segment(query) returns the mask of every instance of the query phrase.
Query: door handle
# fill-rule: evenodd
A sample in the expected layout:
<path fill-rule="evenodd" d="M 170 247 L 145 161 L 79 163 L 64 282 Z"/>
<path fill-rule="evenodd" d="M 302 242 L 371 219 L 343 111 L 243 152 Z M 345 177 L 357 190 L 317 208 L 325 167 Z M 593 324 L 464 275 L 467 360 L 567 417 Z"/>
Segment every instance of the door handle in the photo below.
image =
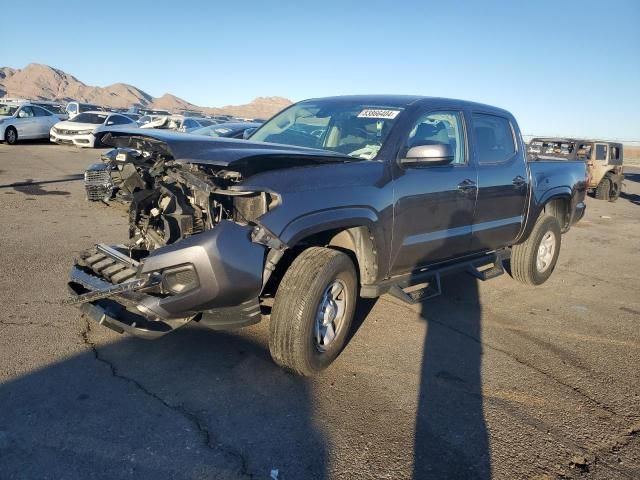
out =
<path fill-rule="evenodd" d="M 523 177 L 519 175 L 512 180 L 513 185 L 518 186 L 518 187 L 523 185 L 526 183 L 526 179 Z"/>
<path fill-rule="evenodd" d="M 458 190 L 465 191 L 476 188 L 476 183 L 470 179 L 466 179 L 457 185 Z"/>

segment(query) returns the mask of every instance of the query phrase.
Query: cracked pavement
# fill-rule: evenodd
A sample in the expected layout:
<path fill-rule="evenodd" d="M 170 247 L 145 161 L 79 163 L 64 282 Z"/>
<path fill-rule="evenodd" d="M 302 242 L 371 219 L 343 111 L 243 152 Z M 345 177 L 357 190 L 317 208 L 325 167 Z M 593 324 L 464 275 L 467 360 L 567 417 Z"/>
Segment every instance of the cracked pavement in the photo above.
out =
<path fill-rule="evenodd" d="M 587 217 L 563 239 L 558 268 L 548 283 L 535 289 L 521 286 L 506 275 L 482 284 L 463 274 L 444 278 L 442 296 L 413 307 L 388 297 L 360 304 L 353 338 L 331 369 L 313 379 L 299 379 L 274 367 L 268 353 L 268 321 L 239 331 L 213 332 L 194 323 L 155 342 L 119 335 L 82 317 L 75 308 L 60 305 L 72 256 L 96 242 L 118 242 L 126 239 L 126 209 L 85 202 L 80 174 L 87 164 L 95 162 L 100 152 L 30 142 L 13 148 L 0 143 L 0 239 L 2 262 L 0 309 L 0 478 L 102 479 L 127 478 L 269 479 L 271 469 L 278 469 L 280 479 L 523 478 L 640 479 L 640 169 L 629 168 L 624 197 L 614 204 L 588 199 Z"/>

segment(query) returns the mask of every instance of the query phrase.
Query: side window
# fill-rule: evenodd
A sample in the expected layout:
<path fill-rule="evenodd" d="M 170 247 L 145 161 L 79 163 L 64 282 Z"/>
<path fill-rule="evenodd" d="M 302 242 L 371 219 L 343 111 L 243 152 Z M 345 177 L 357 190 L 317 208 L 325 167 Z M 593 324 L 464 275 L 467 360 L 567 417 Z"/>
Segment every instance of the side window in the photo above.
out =
<path fill-rule="evenodd" d="M 619 160 L 620 158 L 620 148 L 618 147 L 611 147 L 611 160 Z"/>
<path fill-rule="evenodd" d="M 513 130 L 509 120 L 506 118 L 494 115 L 473 113 L 474 144 L 479 163 L 497 163 L 504 162 L 510 159 L 516 151 Z"/>
<path fill-rule="evenodd" d="M 35 116 L 40 117 L 50 116 L 51 114 L 43 108 L 33 106 L 32 108 L 35 113 Z"/>
<path fill-rule="evenodd" d="M 123 116 L 117 115 L 115 115 L 110 118 L 113 122 L 113 124 L 119 125 L 128 124 L 132 122 L 129 118 Z"/>
<path fill-rule="evenodd" d="M 35 116 L 34 112 L 32 108 L 33 107 L 26 106 L 22 107 L 18 115 L 18 117 L 23 118 L 30 118 Z"/>
<path fill-rule="evenodd" d="M 607 156 L 607 146 L 603 144 L 597 144 L 596 147 L 596 160 L 606 160 Z"/>
<path fill-rule="evenodd" d="M 422 145 L 442 144 L 449 145 L 454 155 L 454 159 L 452 164 L 465 164 L 466 160 L 464 146 L 463 121 L 460 113 L 456 112 L 448 112 L 443 111 L 428 113 L 419 118 L 409 134 L 408 147 L 412 147 Z"/>

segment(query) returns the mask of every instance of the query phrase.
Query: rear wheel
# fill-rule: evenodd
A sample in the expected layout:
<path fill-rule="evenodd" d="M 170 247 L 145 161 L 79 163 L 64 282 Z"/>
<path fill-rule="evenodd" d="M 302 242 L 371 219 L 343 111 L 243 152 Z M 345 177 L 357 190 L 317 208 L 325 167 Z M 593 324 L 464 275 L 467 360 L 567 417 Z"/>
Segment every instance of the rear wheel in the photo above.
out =
<path fill-rule="evenodd" d="M 539 285 L 545 282 L 551 275 L 557 262 L 561 244 L 561 231 L 559 222 L 556 218 L 548 215 L 542 215 L 537 221 L 532 231 L 526 241 L 512 247 L 512 253 L 510 261 L 511 273 L 514 278 L 522 283 L 530 285 Z"/>
<path fill-rule="evenodd" d="M 5 132 L 5 139 L 6 143 L 10 145 L 14 145 L 17 144 L 18 140 L 18 135 L 17 130 L 13 127 L 8 127 Z"/>
<path fill-rule="evenodd" d="M 610 202 L 614 202 L 619 198 L 621 190 L 622 182 L 611 181 L 611 187 L 609 199 Z"/>
<path fill-rule="evenodd" d="M 605 176 L 601 181 L 596 188 L 595 193 L 595 198 L 601 200 L 610 200 L 610 195 L 612 187 L 612 183 L 610 179 Z"/>
<path fill-rule="evenodd" d="M 357 290 L 357 276 L 353 262 L 346 254 L 329 248 L 312 247 L 301 253 L 293 262 L 285 274 L 278 288 L 271 315 L 269 346 L 272 357 L 277 364 L 294 373 L 306 376 L 319 372 L 329 366 L 340 353 L 346 342 L 354 314 Z"/>

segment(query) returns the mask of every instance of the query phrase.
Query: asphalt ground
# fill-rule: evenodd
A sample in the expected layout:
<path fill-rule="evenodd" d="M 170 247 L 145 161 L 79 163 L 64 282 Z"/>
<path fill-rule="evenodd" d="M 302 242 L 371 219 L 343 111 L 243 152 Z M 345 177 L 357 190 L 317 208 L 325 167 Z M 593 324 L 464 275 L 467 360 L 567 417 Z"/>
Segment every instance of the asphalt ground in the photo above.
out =
<path fill-rule="evenodd" d="M 563 237 L 559 263 L 551 279 L 541 287 L 523 287 L 507 275 L 482 283 L 463 273 L 444 278 L 442 296 L 412 307 L 388 296 L 360 304 L 351 341 L 332 367 L 316 378 L 302 379 L 283 372 L 271 362 L 268 350 L 268 320 L 239 331 L 214 332 L 193 323 L 155 342 L 119 335 L 82 317 L 77 309 L 59 304 L 65 296 L 68 271 L 75 254 L 97 242 L 119 242 L 126 239 L 126 209 L 84 200 L 82 174 L 85 166 L 98 160 L 99 151 L 37 143 L 14 146 L 0 146 L 0 478 L 75 479 L 102 478 L 258 478 L 313 479 L 493 478 L 508 479 L 640 479 L 640 168 L 628 168 L 623 195 L 616 204 L 589 199 L 586 218 Z"/>

